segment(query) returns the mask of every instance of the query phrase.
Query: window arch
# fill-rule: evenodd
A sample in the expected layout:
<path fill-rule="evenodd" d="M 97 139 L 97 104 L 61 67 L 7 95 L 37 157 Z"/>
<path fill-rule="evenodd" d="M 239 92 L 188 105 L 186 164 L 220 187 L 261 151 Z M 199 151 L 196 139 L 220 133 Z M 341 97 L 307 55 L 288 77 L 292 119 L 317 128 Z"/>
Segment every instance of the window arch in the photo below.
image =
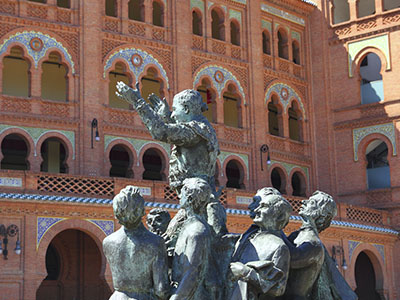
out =
<path fill-rule="evenodd" d="M 231 42 L 233 45 L 240 46 L 240 25 L 234 20 L 230 22 L 230 34 Z"/>
<path fill-rule="evenodd" d="M 164 84 L 163 79 L 159 77 L 159 73 L 157 69 L 153 67 L 151 67 L 147 69 L 146 73 L 141 79 L 141 94 L 143 98 L 147 101 L 149 95 L 153 93 L 157 95 L 158 97 L 163 98 L 164 96 Z"/>
<path fill-rule="evenodd" d="M 289 136 L 290 139 L 298 141 L 302 141 L 303 140 L 302 119 L 302 115 L 298 105 L 296 101 L 292 101 L 292 105 L 290 106 L 288 110 Z"/>
<path fill-rule="evenodd" d="M 109 156 L 111 166 L 109 174 L 110 177 L 118 177 L 133 178 L 133 173 L 132 169 L 133 161 L 133 156 L 130 150 L 125 145 L 121 144 L 116 144 L 111 150 Z"/>
<path fill-rule="evenodd" d="M 380 59 L 378 55 L 374 53 L 370 52 L 365 55 L 365 56 L 361 61 L 359 71 L 361 79 L 361 103 L 364 104 L 375 103 L 380 101 L 384 99 L 383 82 L 381 72 L 382 64 Z"/>
<path fill-rule="evenodd" d="M 216 100 L 216 95 L 215 91 L 211 88 L 211 84 L 209 80 L 205 78 L 201 81 L 201 85 L 197 87 L 197 91 L 200 92 L 204 102 L 207 104 L 208 110 L 202 113 L 207 118 L 209 122 L 216 122 L 217 112 L 216 114 L 217 108 Z"/>
<path fill-rule="evenodd" d="M 350 19 L 350 11 L 349 4 L 347 0 L 333 0 L 333 24 L 336 24 L 351 20 Z"/>
<path fill-rule="evenodd" d="M 1 150 L 3 155 L 3 159 L 1 161 L 1 169 L 18 170 L 29 170 L 30 168 L 28 159 L 29 149 L 28 144 L 24 138 L 18 134 L 10 134 L 5 137 L 1 143 Z"/>
<path fill-rule="evenodd" d="M 271 44 L 270 35 L 268 31 L 263 31 L 262 34 L 263 52 L 265 54 L 271 55 Z"/>
<path fill-rule="evenodd" d="M 277 33 L 278 39 L 278 56 L 285 59 L 289 59 L 288 35 L 285 29 L 280 28 L 282 29 L 279 29 Z"/>
<path fill-rule="evenodd" d="M 300 53 L 300 49 L 298 41 L 294 40 L 292 43 L 292 58 L 294 63 L 300 65 L 301 63 Z"/>
<path fill-rule="evenodd" d="M 116 0 L 105 0 L 105 12 L 106 16 L 117 17 L 117 5 Z"/>
<path fill-rule="evenodd" d="M 274 93 L 271 98 L 271 101 L 269 101 L 267 106 L 268 108 L 268 125 L 269 133 L 272 135 L 279 136 L 283 136 L 283 126 L 282 109 L 280 105 L 278 104 L 279 102 L 279 98 Z"/>
<path fill-rule="evenodd" d="M 367 185 L 368 189 L 390 188 L 390 169 L 388 159 L 388 149 L 387 145 L 383 140 L 375 139 L 369 143 L 366 149 L 367 173 Z"/>
<path fill-rule="evenodd" d="M 62 62 L 60 54 L 56 52 L 51 52 L 47 60 L 42 63 L 41 88 L 42 98 L 45 99 L 59 101 L 67 101 L 68 97 L 67 95 L 68 87 L 68 70 Z"/>
<path fill-rule="evenodd" d="M 151 148 L 147 150 L 146 150 L 144 154 L 143 155 L 143 159 L 142 159 L 144 170 L 142 177 L 142 179 L 146 180 L 150 180 L 159 181 L 165 180 L 165 177 L 163 173 L 164 161 L 163 156 L 157 149 Z"/>
<path fill-rule="evenodd" d="M 193 10 L 192 13 L 192 33 L 199 36 L 202 36 L 203 34 L 202 16 L 201 13 L 196 10 Z"/>
<path fill-rule="evenodd" d="M 126 101 L 119 98 L 116 94 L 116 86 L 117 82 L 121 81 L 128 85 L 132 85 L 132 79 L 130 75 L 127 71 L 127 68 L 125 64 L 121 62 L 117 62 L 115 65 L 114 69 L 109 72 L 109 106 L 115 108 L 128 109 L 130 108 L 130 104 Z"/>
<path fill-rule="evenodd" d="M 223 41 L 225 41 L 225 33 L 224 16 L 223 12 L 219 9 L 215 8 L 211 10 L 212 28 L 212 38 L 217 39 Z"/>
<path fill-rule="evenodd" d="M 128 17 L 129 19 L 139 21 L 144 22 L 145 18 L 145 13 L 144 0 L 130 0 L 128 4 Z"/>
<path fill-rule="evenodd" d="M 241 100 L 237 91 L 235 85 L 229 83 L 227 91 L 226 90 L 223 94 L 224 106 L 224 123 L 225 125 L 238 128 L 242 127 L 241 112 Z"/>
<path fill-rule="evenodd" d="M 291 179 L 292 191 L 292 195 L 294 196 L 298 196 L 305 197 L 306 195 L 306 180 L 302 173 L 301 173 L 297 171 L 295 172 L 294 172 Z"/>
<path fill-rule="evenodd" d="M 286 177 L 284 172 L 279 167 L 275 167 L 271 172 L 271 182 L 272 186 L 278 190 L 282 194 L 286 194 Z"/>
<path fill-rule="evenodd" d="M 66 148 L 61 140 L 57 138 L 52 137 L 47 139 L 42 143 L 41 150 L 41 156 L 43 160 L 40 169 L 41 172 L 58 173 L 68 173 L 68 167 L 66 163 L 67 154 L 66 152 Z"/>
<path fill-rule="evenodd" d="M 152 13 L 153 25 L 163 27 L 164 25 L 164 5 L 157 1 L 153 1 L 152 6 Z"/>
<path fill-rule="evenodd" d="M 3 94 L 20 97 L 30 97 L 30 65 L 29 61 L 25 58 L 23 50 L 19 46 L 11 47 L 10 54 L 3 58 L 2 88 Z"/>
<path fill-rule="evenodd" d="M 57 0 L 57 6 L 59 7 L 66 8 L 70 8 L 70 0 Z"/>
<path fill-rule="evenodd" d="M 237 160 L 233 159 L 227 163 L 226 168 L 226 174 L 227 180 L 226 187 L 240 189 L 244 189 L 245 187 L 243 182 L 244 176 L 244 172 L 242 166 Z"/>
<path fill-rule="evenodd" d="M 371 15 L 375 14 L 376 10 L 375 5 L 375 0 L 363 0 L 361 1 L 357 1 L 357 17 L 360 18 Z"/>

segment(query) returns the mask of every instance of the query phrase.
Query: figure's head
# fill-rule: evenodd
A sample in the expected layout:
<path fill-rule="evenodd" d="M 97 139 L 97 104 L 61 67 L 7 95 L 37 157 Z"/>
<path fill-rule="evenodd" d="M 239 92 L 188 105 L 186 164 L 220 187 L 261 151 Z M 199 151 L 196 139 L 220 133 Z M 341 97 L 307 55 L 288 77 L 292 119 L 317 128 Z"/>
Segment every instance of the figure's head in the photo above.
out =
<path fill-rule="evenodd" d="M 329 227 L 332 219 L 336 216 L 337 212 L 337 207 L 335 202 L 332 197 L 328 194 L 320 191 L 316 191 L 309 199 L 304 200 L 299 212 L 300 215 L 314 221 L 317 227 L 318 232 L 321 232 L 325 229 Z"/>
<path fill-rule="evenodd" d="M 175 95 L 173 101 L 172 112 L 171 117 L 177 121 L 182 122 L 187 122 L 192 120 L 196 115 L 201 115 L 203 111 L 207 110 L 207 105 L 203 101 L 201 94 L 197 91 L 189 89 L 187 89 Z"/>
<path fill-rule="evenodd" d="M 255 210 L 255 214 L 254 223 L 264 230 L 281 230 L 288 224 L 291 212 L 292 212 L 292 207 L 288 201 L 280 195 L 270 194 L 268 195 L 261 195 L 261 200 L 258 207 Z"/>
<path fill-rule="evenodd" d="M 162 208 L 153 208 L 148 214 L 146 218 L 146 223 L 150 231 L 159 235 L 163 234 L 166 230 L 171 219 L 170 215 L 168 211 Z"/>
<path fill-rule="evenodd" d="M 253 202 L 249 204 L 248 208 L 250 212 L 250 218 L 254 219 L 255 215 L 255 210 L 259 205 L 262 196 L 273 195 L 281 195 L 281 194 L 276 188 L 270 187 L 265 187 L 263 188 L 258 190 L 256 194 L 253 198 Z"/>
<path fill-rule="evenodd" d="M 127 228 L 135 228 L 141 223 L 141 219 L 145 213 L 144 204 L 144 200 L 139 191 L 139 188 L 132 186 L 128 186 L 121 190 L 119 194 L 114 197 L 113 202 L 113 208 L 115 216 L 118 220 L 120 224 L 125 226 Z"/>
<path fill-rule="evenodd" d="M 211 196 L 211 188 L 209 184 L 204 179 L 198 178 L 189 178 L 184 180 L 182 188 L 180 192 L 180 204 L 182 208 L 190 208 L 196 213 L 200 213 L 206 206 L 210 202 Z"/>

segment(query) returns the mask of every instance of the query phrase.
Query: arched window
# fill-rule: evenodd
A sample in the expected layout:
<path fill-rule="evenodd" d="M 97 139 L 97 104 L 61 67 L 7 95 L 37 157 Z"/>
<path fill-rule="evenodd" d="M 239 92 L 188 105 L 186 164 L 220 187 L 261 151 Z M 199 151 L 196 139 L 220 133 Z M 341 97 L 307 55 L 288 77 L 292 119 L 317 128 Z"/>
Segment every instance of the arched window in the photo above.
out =
<path fill-rule="evenodd" d="M 376 276 L 372 262 L 368 256 L 365 252 L 361 252 L 358 256 L 356 260 L 355 267 L 355 278 L 357 287 L 355 292 L 360 300 L 380 300 L 382 299 L 376 290 Z"/>
<path fill-rule="evenodd" d="M 105 12 L 106 16 L 116 17 L 117 15 L 117 7 L 116 0 L 105 0 Z"/>
<path fill-rule="evenodd" d="M 263 49 L 263 53 L 266 54 L 271 55 L 271 45 L 270 36 L 269 32 L 265 31 L 263 31 L 262 36 Z"/>
<path fill-rule="evenodd" d="M 202 79 L 202 85 L 197 88 L 197 91 L 200 92 L 204 102 L 207 104 L 208 110 L 202 113 L 207 118 L 209 122 L 216 122 L 216 104 L 215 100 L 216 96 L 215 92 L 210 88 L 211 86 L 210 82 L 206 79 Z"/>
<path fill-rule="evenodd" d="M 41 147 L 41 156 L 43 160 L 40 168 L 41 172 L 56 173 L 68 173 L 68 167 L 66 163 L 66 150 L 62 142 L 57 138 L 47 138 L 43 143 Z"/>
<path fill-rule="evenodd" d="M 241 103 L 240 98 L 237 93 L 236 88 L 233 84 L 229 84 L 228 86 L 228 90 L 223 94 L 224 104 L 224 124 L 228 126 L 239 128 L 242 126 L 241 121 Z"/>
<path fill-rule="evenodd" d="M 283 127 L 282 110 L 280 106 L 277 105 L 279 101 L 276 95 L 272 95 L 271 100 L 268 104 L 268 125 L 269 133 L 272 135 L 279 136 L 283 136 Z"/>
<path fill-rule="evenodd" d="M 163 181 L 163 174 L 162 170 L 163 166 L 163 161 L 162 156 L 157 149 L 147 149 L 143 156 L 143 160 L 144 172 L 142 178 L 145 180 Z"/>
<path fill-rule="evenodd" d="M 361 103 L 366 104 L 378 102 L 384 99 L 383 82 L 381 72 L 381 61 L 378 55 L 374 53 L 368 53 L 362 60 L 360 65 L 361 87 Z"/>
<path fill-rule="evenodd" d="M 119 62 L 115 64 L 115 66 L 114 70 L 110 71 L 109 74 L 109 106 L 115 108 L 128 109 L 130 108 L 130 104 L 126 101 L 122 99 L 119 98 L 116 94 L 116 86 L 117 82 L 121 81 L 128 85 L 131 85 L 132 80 L 131 79 L 128 75 L 126 66 L 123 63 Z"/>
<path fill-rule="evenodd" d="M 56 52 L 51 52 L 49 56 L 48 60 L 43 62 L 42 67 L 41 86 L 42 98 L 45 99 L 59 101 L 67 101 L 68 79 L 67 74 L 68 72 L 66 67 L 62 63 L 61 56 Z"/>
<path fill-rule="evenodd" d="M 292 187 L 293 192 L 292 193 L 293 196 L 298 196 L 305 197 L 306 195 L 306 181 L 303 175 L 299 172 L 294 172 L 296 173 L 293 173 L 291 181 Z"/>
<path fill-rule="evenodd" d="M 221 10 L 213 9 L 211 13 L 212 25 L 212 38 L 220 40 L 225 41 L 225 30 L 224 19 L 224 15 Z"/>
<path fill-rule="evenodd" d="M 271 182 L 272 186 L 278 190 L 279 190 L 280 193 L 285 194 L 286 194 L 286 178 L 284 173 L 281 169 L 276 167 L 276 168 L 273 169 L 271 173 Z"/>
<path fill-rule="evenodd" d="M 29 170 L 29 163 L 27 159 L 28 155 L 28 146 L 26 142 L 22 137 L 17 134 L 8 134 L 3 140 L 1 144 L 1 150 L 3 154 L 3 158 L 1 162 L 1 169 L 18 170 Z"/>
<path fill-rule="evenodd" d="M 129 149 L 127 149 L 124 145 L 118 144 L 113 147 L 110 152 L 109 156 L 111 167 L 109 174 L 110 177 L 118 177 L 133 178 L 132 166 L 133 162 L 132 154 Z"/>
<path fill-rule="evenodd" d="M 20 47 L 16 46 L 11 49 L 10 54 L 3 59 L 2 89 L 3 94 L 14 96 L 23 97 L 30 97 L 30 65 L 28 61 L 24 58 L 23 51 Z"/>
<path fill-rule="evenodd" d="M 288 43 L 288 39 L 287 32 L 283 29 L 279 29 L 278 34 L 277 32 L 278 38 L 278 56 L 282 58 L 287 59 L 289 58 Z"/>
<path fill-rule="evenodd" d="M 293 101 L 291 106 L 288 110 L 289 126 L 289 135 L 290 139 L 298 141 L 302 141 L 303 140 L 302 133 L 302 119 L 301 112 L 299 108 L 297 102 Z"/>
<path fill-rule="evenodd" d="M 157 95 L 158 97 L 163 98 L 164 96 L 163 87 L 163 83 L 162 79 L 158 76 L 158 71 L 154 68 L 149 68 L 147 71 L 146 75 L 142 77 L 141 82 L 141 94 L 143 98 L 147 101 L 149 95 L 153 93 Z"/>
<path fill-rule="evenodd" d="M 373 141 L 368 145 L 366 150 L 367 168 L 367 179 L 368 189 L 390 188 L 390 170 L 389 163 L 387 158 L 388 154 L 388 148 L 385 142 L 378 139 Z"/>
<path fill-rule="evenodd" d="M 157 1 L 153 1 L 153 25 L 163 27 L 164 25 L 164 6 L 160 3 Z"/>
<path fill-rule="evenodd" d="M 333 24 L 336 24 L 351 20 L 350 19 L 350 12 L 348 0 L 333 0 Z"/>
<path fill-rule="evenodd" d="M 293 41 L 292 44 L 292 51 L 293 61 L 294 63 L 299 65 L 301 64 L 300 57 L 300 52 L 299 43 L 297 41 Z"/>
<path fill-rule="evenodd" d="M 391 10 L 391 9 L 400 8 L 400 2 L 397 0 L 384 0 L 384 11 Z"/>
<path fill-rule="evenodd" d="M 376 11 L 375 6 L 375 0 L 360 0 L 362 1 L 357 1 L 357 17 L 360 18 L 371 15 L 375 14 Z"/>
<path fill-rule="evenodd" d="M 192 13 L 192 30 L 193 34 L 200 36 L 202 36 L 202 17 L 200 13 L 196 10 L 193 10 Z"/>
<path fill-rule="evenodd" d="M 230 160 L 226 166 L 226 170 L 227 182 L 226 187 L 239 189 L 243 189 L 245 188 L 243 182 L 244 173 L 241 164 L 235 160 Z"/>
<path fill-rule="evenodd" d="M 144 20 L 144 15 L 145 11 L 144 6 L 144 0 L 130 0 L 128 4 L 128 17 L 129 19 L 143 22 Z"/>
<path fill-rule="evenodd" d="M 46 0 L 28 0 L 32 2 L 42 3 L 46 3 Z"/>
<path fill-rule="evenodd" d="M 231 21 L 230 26 L 231 43 L 234 45 L 240 46 L 240 25 L 235 21 Z"/>
<path fill-rule="evenodd" d="M 57 6 L 59 7 L 66 8 L 70 8 L 70 0 L 57 0 Z"/>

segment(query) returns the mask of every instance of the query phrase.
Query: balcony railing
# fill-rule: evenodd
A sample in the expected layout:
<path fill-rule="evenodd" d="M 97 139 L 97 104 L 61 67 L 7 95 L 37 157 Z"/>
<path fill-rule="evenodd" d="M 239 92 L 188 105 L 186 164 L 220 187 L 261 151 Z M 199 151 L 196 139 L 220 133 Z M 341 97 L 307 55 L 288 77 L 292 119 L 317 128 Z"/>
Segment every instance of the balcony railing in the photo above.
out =
<path fill-rule="evenodd" d="M 141 187 L 143 196 L 146 201 L 157 202 L 178 203 L 178 198 L 175 192 L 170 188 L 166 182 L 145 180 L 138 180 L 123 178 L 95 177 L 63 174 L 35 173 L 27 171 L 0 170 L 0 193 L 7 193 L 52 195 L 56 195 L 70 197 L 85 197 L 106 198 L 110 199 L 128 184 Z M 388 222 L 390 214 L 388 212 L 338 203 L 338 213 L 337 220 L 380 225 L 389 225 Z M 256 191 L 231 189 L 231 188 L 224 189 L 220 200 L 226 208 L 241 209 L 246 209 Z M 302 198 L 287 195 L 286 197 L 292 205 L 296 214 L 301 206 Z"/>

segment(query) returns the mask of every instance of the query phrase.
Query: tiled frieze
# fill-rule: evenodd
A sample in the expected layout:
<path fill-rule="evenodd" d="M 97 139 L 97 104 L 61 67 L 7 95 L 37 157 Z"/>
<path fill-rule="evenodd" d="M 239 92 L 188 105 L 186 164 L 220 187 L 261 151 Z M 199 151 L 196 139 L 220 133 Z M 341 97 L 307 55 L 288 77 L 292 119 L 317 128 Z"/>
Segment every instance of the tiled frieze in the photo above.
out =
<path fill-rule="evenodd" d="M 288 12 L 269 5 L 262 3 L 261 6 L 261 10 L 271 14 L 282 18 L 289 21 L 300 25 L 305 26 L 305 20 L 302 18 L 296 16 Z"/>
<path fill-rule="evenodd" d="M 39 247 L 39 245 L 43 237 L 50 228 L 56 224 L 66 219 L 64 218 L 50 217 L 37 217 L 37 230 L 36 249 L 40 248 Z"/>
<path fill-rule="evenodd" d="M 114 221 L 110 220 L 105 220 L 91 219 L 87 219 L 85 220 L 95 225 L 102 230 L 105 234 L 107 236 L 113 233 L 114 231 Z"/>

